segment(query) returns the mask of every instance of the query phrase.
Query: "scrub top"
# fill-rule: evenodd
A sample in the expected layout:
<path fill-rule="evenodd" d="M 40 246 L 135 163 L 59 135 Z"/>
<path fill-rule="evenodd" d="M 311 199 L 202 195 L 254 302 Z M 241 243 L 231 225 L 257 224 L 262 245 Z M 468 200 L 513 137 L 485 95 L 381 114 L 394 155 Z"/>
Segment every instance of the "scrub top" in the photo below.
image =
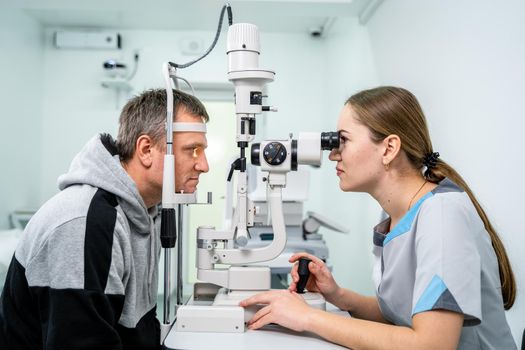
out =
<path fill-rule="evenodd" d="M 458 349 L 517 349 L 505 317 L 497 258 L 491 243 L 491 239 L 467 193 L 448 179 L 443 179 L 435 189 L 424 196 L 406 213 L 395 227 L 389 233 L 390 217 L 374 228 L 374 251 L 377 275 L 375 279 L 377 299 L 383 316 L 393 324 L 411 327 L 413 315 L 432 310 L 450 310 L 464 315 L 464 321 Z"/>

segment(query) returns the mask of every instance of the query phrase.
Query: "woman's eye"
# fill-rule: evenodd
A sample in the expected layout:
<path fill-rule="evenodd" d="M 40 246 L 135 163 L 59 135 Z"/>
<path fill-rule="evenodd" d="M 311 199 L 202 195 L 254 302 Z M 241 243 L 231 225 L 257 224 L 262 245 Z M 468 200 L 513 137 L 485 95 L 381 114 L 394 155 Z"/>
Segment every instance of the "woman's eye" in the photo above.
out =
<path fill-rule="evenodd" d="M 340 143 L 344 144 L 348 139 L 344 136 L 341 136 L 340 139 Z"/>

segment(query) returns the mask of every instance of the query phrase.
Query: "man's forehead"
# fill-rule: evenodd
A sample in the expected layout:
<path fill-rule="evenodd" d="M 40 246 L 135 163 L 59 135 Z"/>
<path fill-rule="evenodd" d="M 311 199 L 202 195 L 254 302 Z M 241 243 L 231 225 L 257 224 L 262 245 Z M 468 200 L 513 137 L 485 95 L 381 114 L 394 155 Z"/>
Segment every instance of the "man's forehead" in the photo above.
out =
<path fill-rule="evenodd" d="M 205 133 L 191 132 L 174 132 L 174 141 L 183 147 L 207 147 L 207 141 Z"/>
<path fill-rule="evenodd" d="M 198 122 L 203 123 L 204 121 L 202 116 L 195 114 L 189 112 L 184 106 L 180 106 L 177 110 L 175 114 L 174 122 Z"/>

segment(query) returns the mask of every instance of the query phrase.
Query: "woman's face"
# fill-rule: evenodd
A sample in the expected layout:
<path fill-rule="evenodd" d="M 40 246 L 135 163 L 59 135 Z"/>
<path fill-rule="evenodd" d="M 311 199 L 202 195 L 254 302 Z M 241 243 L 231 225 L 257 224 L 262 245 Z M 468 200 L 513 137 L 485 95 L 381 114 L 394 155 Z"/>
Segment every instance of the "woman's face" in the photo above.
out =
<path fill-rule="evenodd" d="M 340 131 L 340 147 L 331 151 L 329 159 L 337 162 L 336 171 L 340 181 L 340 187 L 343 191 L 370 192 L 377 182 L 380 175 L 384 173 L 384 167 L 382 162 L 382 158 L 384 151 L 383 143 L 374 143 L 371 138 L 371 133 L 367 127 L 357 121 L 355 113 L 350 104 L 346 104 L 341 113 L 338 122 L 338 131 Z"/>

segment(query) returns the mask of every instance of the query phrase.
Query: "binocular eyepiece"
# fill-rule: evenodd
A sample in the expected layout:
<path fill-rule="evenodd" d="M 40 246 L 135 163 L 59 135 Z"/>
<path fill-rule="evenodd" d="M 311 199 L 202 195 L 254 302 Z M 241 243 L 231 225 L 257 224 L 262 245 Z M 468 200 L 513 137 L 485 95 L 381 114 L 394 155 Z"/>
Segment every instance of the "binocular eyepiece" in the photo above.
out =
<path fill-rule="evenodd" d="M 340 134 L 339 130 L 334 132 L 321 132 L 321 149 L 324 150 L 328 150 L 330 151 L 335 148 L 339 148 L 340 140 Z"/>
<path fill-rule="evenodd" d="M 300 164 L 317 166 L 321 166 L 322 154 L 323 150 L 331 150 L 339 147 L 340 139 L 339 132 L 306 133 L 301 133 L 297 140 L 290 139 L 288 140 L 269 140 L 258 143 L 252 144 L 251 151 L 251 164 L 261 166 L 262 170 L 278 172 L 285 172 L 291 170 L 297 170 L 297 166 Z"/>

